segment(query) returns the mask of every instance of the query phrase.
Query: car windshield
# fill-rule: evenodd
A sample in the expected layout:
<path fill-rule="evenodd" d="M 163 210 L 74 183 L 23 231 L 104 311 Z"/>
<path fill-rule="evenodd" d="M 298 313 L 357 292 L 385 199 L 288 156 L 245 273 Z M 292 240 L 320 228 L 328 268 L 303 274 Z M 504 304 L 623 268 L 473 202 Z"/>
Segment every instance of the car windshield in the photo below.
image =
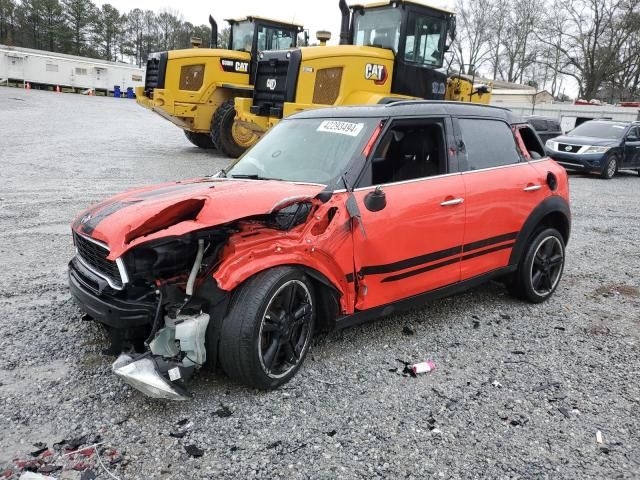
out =
<path fill-rule="evenodd" d="M 276 126 L 259 142 L 242 156 L 226 173 L 228 178 L 272 179 L 329 185 L 337 183 L 346 172 L 354 156 L 361 151 L 378 123 L 380 119 L 368 118 L 347 118 L 343 119 L 294 119 L 282 121 Z"/>
<path fill-rule="evenodd" d="M 354 18 L 354 33 L 355 45 L 374 46 L 391 49 L 397 53 L 400 37 L 401 15 L 401 9 L 388 7 L 363 11 L 356 11 Z"/>
<path fill-rule="evenodd" d="M 232 41 L 231 50 L 251 52 L 252 48 L 254 31 L 254 23 L 247 21 L 246 21 L 235 24 L 232 25 Z"/>
<path fill-rule="evenodd" d="M 626 131 L 627 126 L 623 124 L 618 124 L 606 122 L 586 122 L 572 130 L 568 135 L 571 137 L 587 137 L 607 139 L 621 139 Z"/>

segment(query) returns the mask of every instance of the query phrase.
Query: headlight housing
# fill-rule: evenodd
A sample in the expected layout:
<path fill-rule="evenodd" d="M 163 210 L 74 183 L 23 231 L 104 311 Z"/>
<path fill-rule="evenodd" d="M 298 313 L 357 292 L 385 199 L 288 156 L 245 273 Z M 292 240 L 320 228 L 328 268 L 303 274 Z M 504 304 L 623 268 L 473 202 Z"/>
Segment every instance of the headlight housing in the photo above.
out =
<path fill-rule="evenodd" d="M 588 154 L 600 154 L 605 153 L 613 147 L 601 146 L 589 146 L 589 147 L 585 149 L 583 153 Z"/>
<path fill-rule="evenodd" d="M 545 146 L 551 150 L 557 151 L 557 147 L 558 143 L 552 140 L 547 140 Z"/>

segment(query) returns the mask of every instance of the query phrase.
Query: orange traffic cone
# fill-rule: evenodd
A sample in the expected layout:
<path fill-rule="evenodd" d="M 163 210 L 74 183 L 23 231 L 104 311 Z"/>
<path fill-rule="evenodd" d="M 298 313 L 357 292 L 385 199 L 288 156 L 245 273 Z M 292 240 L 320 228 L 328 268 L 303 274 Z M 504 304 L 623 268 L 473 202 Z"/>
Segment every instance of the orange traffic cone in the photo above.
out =
<path fill-rule="evenodd" d="M 29 90 L 31 89 L 31 86 L 29 82 L 27 82 L 25 86 L 26 89 Z"/>
<path fill-rule="evenodd" d="M 56 87 L 55 91 L 58 93 L 62 92 L 61 91 L 59 85 L 56 85 Z"/>

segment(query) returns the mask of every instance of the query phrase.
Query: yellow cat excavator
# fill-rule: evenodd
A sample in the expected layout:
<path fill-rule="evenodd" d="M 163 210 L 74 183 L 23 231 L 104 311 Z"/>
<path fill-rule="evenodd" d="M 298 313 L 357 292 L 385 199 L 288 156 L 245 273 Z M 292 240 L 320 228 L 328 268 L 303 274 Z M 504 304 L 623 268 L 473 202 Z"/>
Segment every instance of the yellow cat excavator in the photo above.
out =
<path fill-rule="evenodd" d="M 228 49 L 222 49 L 217 46 L 218 29 L 215 21 L 210 15 L 211 33 L 210 48 L 200 48 L 200 39 L 192 39 L 192 48 L 154 53 L 148 59 L 144 86 L 136 89 L 137 103 L 150 109 L 184 130 L 186 137 L 195 145 L 202 148 L 221 148 L 230 155 L 237 156 L 258 139 L 255 132 L 234 123 L 234 97 L 251 97 L 256 64 L 257 52 L 287 49 L 307 44 L 307 34 L 301 25 L 255 16 L 227 20 L 230 26 L 230 35 Z"/>
<path fill-rule="evenodd" d="M 260 136 L 284 117 L 305 109 L 342 105 L 377 104 L 415 98 L 441 100 L 471 101 L 475 103 L 488 103 L 490 98 L 489 89 L 474 87 L 473 83 L 461 77 L 449 78 L 443 66 L 444 56 L 455 36 L 455 14 L 450 11 L 409 0 L 387 0 L 369 4 L 348 6 L 344 0 L 340 0 L 341 22 L 340 46 L 306 47 L 260 53 L 257 60 L 254 92 L 252 97 L 236 97 L 236 125 Z M 235 151 L 223 149 L 224 153 L 235 157 Z"/>

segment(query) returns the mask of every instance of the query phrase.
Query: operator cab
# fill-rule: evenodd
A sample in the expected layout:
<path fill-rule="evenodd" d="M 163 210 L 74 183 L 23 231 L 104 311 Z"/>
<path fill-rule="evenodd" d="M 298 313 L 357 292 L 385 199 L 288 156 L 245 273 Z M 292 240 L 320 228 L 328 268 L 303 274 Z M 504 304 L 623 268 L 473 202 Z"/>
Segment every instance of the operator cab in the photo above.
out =
<path fill-rule="evenodd" d="M 229 50 L 243 51 L 251 54 L 250 76 L 253 81 L 257 61 L 258 53 L 264 51 L 288 49 L 308 45 L 308 34 L 301 25 L 287 23 L 260 17 L 250 16 L 237 19 L 225 19 L 230 26 Z"/>
<path fill-rule="evenodd" d="M 406 0 L 394 0 L 376 3 L 365 6 L 359 5 L 347 6 L 345 1 L 341 0 L 340 7 L 342 12 L 341 43 L 359 46 L 369 46 L 392 50 L 395 55 L 391 93 L 437 100 L 444 99 L 446 84 L 446 73 L 442 71 L 444 56 L 455 36 L 455 17 L 453 12 Z"/>

